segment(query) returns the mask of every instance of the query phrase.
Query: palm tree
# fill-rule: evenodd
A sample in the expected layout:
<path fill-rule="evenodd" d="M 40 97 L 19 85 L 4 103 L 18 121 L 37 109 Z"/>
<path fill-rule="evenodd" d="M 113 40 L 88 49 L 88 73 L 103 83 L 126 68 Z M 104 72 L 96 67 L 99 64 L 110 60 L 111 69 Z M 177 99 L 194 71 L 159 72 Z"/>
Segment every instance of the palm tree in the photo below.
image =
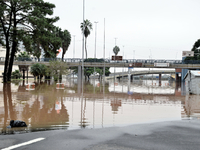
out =
<path fill-rule="evenodd" d="M 90 35 L 90 31 L 92 30 L 92 24 L 87 18 L 86 20 L 84 20 L 83 24 L 82 22 L 80 28 L 81 28 L 83 35 L 84 33 L 85 39 L 85 46 L 86 60 L 87 58 L 87 52 L 86 43 L 88 35 Z"/>

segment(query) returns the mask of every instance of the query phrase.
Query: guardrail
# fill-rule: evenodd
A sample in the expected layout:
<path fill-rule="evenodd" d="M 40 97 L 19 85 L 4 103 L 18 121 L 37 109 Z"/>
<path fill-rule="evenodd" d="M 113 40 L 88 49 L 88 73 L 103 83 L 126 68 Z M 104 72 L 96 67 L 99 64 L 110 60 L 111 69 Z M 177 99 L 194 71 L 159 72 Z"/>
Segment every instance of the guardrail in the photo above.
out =
<path fill-rule="evenodd" d="M 88 60 L 90 59 L 84 59 L 84 62 L 93 62 L 104 63 L 105 60 L 105 63 L 147 63 L 151 64 L 158 63 L 162 63 L 179 64 L 200 64 L 200 60 L 164 60 L 148 59 L 124 59 L 121 61 L 114 61 L 110 59 L 106 59 L 100 58 L 102 59 L 94 59 Z M 33 57 L 29 58 L 17 58 L 13 61 L 23 61 L 40 62 L 47 62 L 55 60 L 61 60 L 61 58 L 42 58 L 38 59 Z M 68 63 L 78 62 L 82 62 L 82 59 L 78 58 L 66 58 L 62 60 L 65 62 L 70 62 Z M 5 61 L 5 57 L 0 57 L 0 61 Z"/>

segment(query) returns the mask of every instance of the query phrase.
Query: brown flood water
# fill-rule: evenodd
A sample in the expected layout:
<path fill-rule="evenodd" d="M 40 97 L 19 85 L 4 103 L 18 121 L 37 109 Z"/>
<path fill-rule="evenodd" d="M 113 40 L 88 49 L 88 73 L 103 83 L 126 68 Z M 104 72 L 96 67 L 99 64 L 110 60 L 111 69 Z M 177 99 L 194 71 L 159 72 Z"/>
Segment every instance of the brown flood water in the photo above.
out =
<path fill-rule="evenodd" d="M 128 81 L 120 82 L 106 81 L 105 86 L 97 80 L 92 80 L 89 82 L 84 83 L 84 92 L 79 92 L 76 80 L 63 80 L 63 85 L 58 86 L 56 83 L 47 83 L 43 82 L 39 83 L 35 83 L 35 86 L 29 85 L 35 81 L 29 80 L 28 82 L 29 86 L 27 86 L 27 81 L 23 82 L 14 82 L 10 84 L 5 84 L 1 83 L 0 94 L 0 133 L 5 134 L 24 133 L 29 132 L 51 130 L 89 128 L 98 128 L 118 126 L 124 126 L 139 123 L 174 120 L 189 119 L 200 119 L 200 100 L 198 95 L 184 95 L 184 86 L 179 83 L 163 81 L 161 86 L 158 86 L 158 81 L 146 81 L 141 80 L 135 81 L 128 86 Z M 12 128 L 10 129 L 6 128 L 9 124 L 10 120 L 24 120 L 29 127 L 23 128 Z"/>

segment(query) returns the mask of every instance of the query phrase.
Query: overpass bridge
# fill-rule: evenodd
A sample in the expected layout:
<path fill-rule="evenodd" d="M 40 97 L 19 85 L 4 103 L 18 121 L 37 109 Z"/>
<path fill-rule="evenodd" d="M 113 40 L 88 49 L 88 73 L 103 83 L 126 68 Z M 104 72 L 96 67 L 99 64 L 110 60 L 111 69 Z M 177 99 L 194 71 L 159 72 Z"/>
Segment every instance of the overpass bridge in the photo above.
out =
<path fill-rule="evenodd" d="M 114 61 L 110 59 L 101 59 L 105 61 L 103 62 L 93 62 L 95 61 L 88 62 L 84 62 L 84 67 L 104 67 L 105 64 L 105 67 L 118 67 L 122 68 L 125 67 L 129 67 L 130 64 L 132 64 L 134 68 L 176 68 L 195 69 L 200 68 L 200 61 L 191 61 L 173 60 L 164 60 L 146 59 L 124 59 L 121 61 Z M 19 65 L 30 66 L 36 63 L 40 63 L 48 65 L 50 60 L 60 60 L 62 59 L 55 59 L 41 58 L 40 60 L 33 58 L 29 59 L 31 60 L 25 61 L 27 60 L 23 61 L 14 60 L 14 65 Z M 73 67 L 82 66 L 82 59 L 76 58 L 74 59 L 68 58 L 63 60 L 65 62 L 68 67 Z M 4 65 L 5 59 L 4 57 L 0 57 L 0 65 Z"/>
<path fill-rule="evenodd" d="M 199 69 L 200 67 L 200 61 L 192 61 L 172 60 L 165 60 L 145 59 L 124 59 L 121 61 L 114 61 L 110 59 L 101 59 L 99 60 L 95 60 L 97 61 L 91 60 L 92 61 L 87 60 L 87 62 L 84 62 L 84 67 L 114 67 L 127 68 L 131 66 L 131 67 L 138 68 L 164 68 L 183 69 Z M 22 66 L 23 74 L 23 79 L 25 76 L 25 71 L 29 72 L 28 71 L 28 67 L 36 63 L 41 63 L 47 65 L 49 65 L 49 61 L 54 60 L 62 60 L 57 58 L 56 59 L 40 58 L 40 60 L 33 58 L 27 60 L 24 58 L 20 58 L 25 61 L 14 60 L 14 65 Z M 65 63 L 66 61 L 66 66 L 70 68 L 71 67 L 78 67 L 78 78 L 81 79 L 81 74 L 82 68 L 81 70 L 82 64 L 82 59 L 77 58 L 73 59 L 68 58 L 63 60 Z M 4 57 L 0 57 L 0 65 L 4 65 L 5 59 Z M 159 73 L 159 79 L 161 76 L 160 75 Z M 177 78 L 179 78 L 181 77 L 178 77 L 176 74 Z"/>
<path fill-rule="evenodd" d="M 136 71 L 130 72 L 130 76 L 135 76 L 149 74 L 175 74 L 175 70 L 148 70 L 144 71 Z M 129 73 L 127 72 L 119 72 L 114 74 L 116 75 L 114 76 L 109 76 L 105 78 L 107 79 L 111 79 L 115 77 L 116 78 L 128 77 Z"/>

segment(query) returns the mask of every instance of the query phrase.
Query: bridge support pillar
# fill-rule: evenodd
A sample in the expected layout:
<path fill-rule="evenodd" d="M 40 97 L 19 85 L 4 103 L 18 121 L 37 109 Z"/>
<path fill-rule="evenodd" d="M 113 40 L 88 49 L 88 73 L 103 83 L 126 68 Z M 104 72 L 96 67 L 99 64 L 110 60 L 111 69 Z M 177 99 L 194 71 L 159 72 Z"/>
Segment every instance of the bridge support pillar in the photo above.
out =
<path fill-rule="evenodd" d="M 25 80 L 25 73 L 27 70 L 27 81 L 28 79 L 28 74 L 29 66 L 24 65 L 20 65 L 18 66 L 21 73 L 22 70 L 23 76 L 23 80 Z"/>
<path fill-rule="evenodd" d="M 131 82 L 133 82 L 133 75 L 131 75 Z"/>
<path fill-rule="evenodd" d="M 175 76 L 176 82 L 181 82 L 182 73 L 182 69 L 178 68 L 174 69 L 176 70 L 176 78 Z"/>
<path fill-rule="evenodd" d="M 27 83 L 28 81 L 28 74 L 29 68 L 27 68 Z"/>
<path fill-rule="evenodd" d="M 23 80 L 25 80 L 25 70 L 21 70 L 23 71 Z"/>
<path fill-rule="evenodd" d="M 78 67 L 78 80 L 77 78 L 78 86 L 78 93 L 80 94 L 81 93 L 81 89 L 82 75 L 82 66 L 80 64 Z"/>
<path fill-rule="evenodd" d="M 128 70 L 128 94 L 130 91 L 130 87 L 131 77 L 131 73 L 130 75 L 131 71 L 130 73 L 130 67 Z"/>
<path fill-rule="evenodd" d="M 161 74 L 159 74 L 159 86 L 161 86 Z"/>

